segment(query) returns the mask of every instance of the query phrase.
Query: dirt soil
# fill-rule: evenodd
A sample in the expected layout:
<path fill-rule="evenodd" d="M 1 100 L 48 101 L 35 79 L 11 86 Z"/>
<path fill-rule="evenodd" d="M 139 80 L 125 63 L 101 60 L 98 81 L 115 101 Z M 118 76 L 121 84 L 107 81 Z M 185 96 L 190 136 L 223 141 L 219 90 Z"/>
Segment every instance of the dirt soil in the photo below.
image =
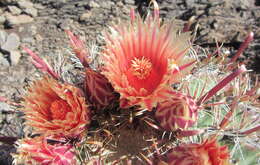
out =
<path fill-rule="evenodd" d="M 50 59 L 60 53 L 66 53 L 69 47 L 68 40 L 64 32 L 65 29 L 69 29 L 73 32 L 81 36 L 88 43 L 95 43 L 102 45 L 101 35 L 104 29 L 119 19 L 129 19 L 129 14 L 130 8 L 134 7 L 140 14 L 145 15 L 149 5 L 149 0 L 51 0 L 31 0 L 38 13 L 30 23 L 15 25 L 11 27 L 6 24 L 0 25 L 0 29 L 4 30 L 9 33 L 13 32 L 19 35 L 21 42 L 20 46 L 26 46 L 38 53 L 43 58 Z M 237 49 L 249 31 L 254 31 L 254 39 L 250 46 L 242 55 L 241 60 L 249 60 L 249 69 L 253 69 L 255 73 L 260 73 L 260 3 L 256 0 L 158 0 L 160 8 L 160 14 L 163 19 L 168 20 L 175 18 L 180 20 L 187 21 L 191 16 L 195 16 L 195 22 L 191 28 L 197 27 L 197 35 L 195 43 L 205 48 L 215 48 L 215 41 L 224 42 L 224 47 L 228 49 L 231 56 L 234 55 Z M 28 56 L 20 48 L 20 52 L 22 52 L 22 56 L 17 65 L 0 65 L 0 95 L 14 101 L 19 101 L 20 97 L 24 93 L 24 89 L 31 80 L 40 75 L 38 71 L 33 67 Z M 11 107 L 6 104 L 0 104 L 0 136 L 5 136 L 20 137 L 23 135 L 20 114 L 6 113 Z M 3 144 L 0 148 L 0 164 L 11 164 L 11 160 L 9 152 L 13 152 L 14 148 Z M 3 12 L 8 11 L 8 6 L 14 6 L 17 4 L 12 0 L 6 0 L 0 3 L 0 10 Z M 6 56 L 5 57 L 10 63 L 10 57 Z"/>

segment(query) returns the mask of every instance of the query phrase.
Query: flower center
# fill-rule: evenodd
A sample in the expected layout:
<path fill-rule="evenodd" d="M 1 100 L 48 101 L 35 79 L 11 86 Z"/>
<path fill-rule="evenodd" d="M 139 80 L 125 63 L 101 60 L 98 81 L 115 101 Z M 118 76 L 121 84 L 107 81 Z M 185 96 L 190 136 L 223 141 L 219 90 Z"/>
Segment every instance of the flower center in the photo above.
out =
<path fill-rule="evenodd" d="M 65 100 L 60 99 L 59 100 L 55 100 L 55 101 L 51 103 L 51 107 L 50 108 L 52 119 L 55 120 L 55 119 L 58 120 L 64 120 L 65 118 L 67 113 L 72 111 L 71 110 L 71 109 L 67 102 L 63 101 Z"/>
<path fill-rule="evenodd" d="M 135 58 L 130 62 L 132 62 L 131 67 L 133 75 L 140 79 L 144 79 L 148 77 L 149 76 L 152 69 L 152 64 L 149 60 L 144 57 L 143 57 L 140 59 Z"/>

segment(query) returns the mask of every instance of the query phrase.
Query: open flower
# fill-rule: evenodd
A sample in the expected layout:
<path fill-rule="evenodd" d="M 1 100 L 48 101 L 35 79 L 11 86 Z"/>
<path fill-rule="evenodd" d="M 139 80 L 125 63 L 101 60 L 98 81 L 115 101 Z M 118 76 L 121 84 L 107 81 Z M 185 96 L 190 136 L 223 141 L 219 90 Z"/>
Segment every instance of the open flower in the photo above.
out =
<path fill-rule="evenodd" d="M 229 153 L 227 147 L 218 145 L 215 139 L 209 139 L 207 140 L 201 144 L 183 144 L 172 149 L 167 155 L 167 161 L 169 165 L 230 165 L 229 160 Z"/>
<path fill-rule="evenodd" d="M 14 164 L 24 164 L 33 165 L 37 164 L 44 165 L 72 165 L 76 164 L 76 156 L 73 150 L 73 146 L 69 144 L 56 144 L 52 145 L 47 143 L 46 139 L 42 137 L 36 137 L 34 138 L 28 138 L 22 139 L 17 142 L 17 152 L 14 156 L 13 154 L 14 160 Z"/>
<path fill-rule="evenodd" d="M 184 57 L 185 53 L 188 51 L 190 46 L 189 41 L 189 34 L 187 33 L 177 34 L 179 27 L 173 23 L 162 25 L 158 17 L 149 17 L 143 22 L 139 16 L 136 20 L 132 14 L 132 19 L 131 23 L 121 24 L 115 26 L 111 31 L 111 33 L 107 33 L 105 37 L 106 39 L 106 48 L 103 59 L 104 63 L 103 73 L 109 80 L 116 91 L 120 93 L 121 97 L 121 107 L 133 106 L 134 105 L 139 105 L 143 108 L 150 110 L 157 105 L 157 103 L 163 100 L 169 96 L 169 91 L 171 91 L 171 84 L 179 80 L 181 71 L 191 65 L 190 58 Z"/>
<path fill-rule="evenodd" d="M 195 101 L 191 96 L 185 95 L 181 93 L 174 92 L 171 98 L 160 103 L 157 108 L 155 115 L 156 118 L 159 122 L 162 127 L 166 130 L 171 131 L 175 130 L 179 128 L 185 129 L 195 124 L 198 118 L 198 113 L 199 107 L 198 107 L 196 102 Z"/>
<path fill-rule="evenodd" d="M 62 84 L 55 80 L 47 77 L 43 78 L 43 79 L 35 81 L 33 85 L 29 88 L 27 96 L 24 97 L 24 108 L 22 109 L 25 113 L 25 116 L 27 120 L 27 124 L 35 128 L 36 132 L 50 135 L 60 135 L 64 136 L 73 137 L 80 135 L 84 131 L 85 125 L 90 123 L 89 111 L 85 103 L 84 95 L 83 95 L 81 90 L 71 85 L 67 84 Z"/>

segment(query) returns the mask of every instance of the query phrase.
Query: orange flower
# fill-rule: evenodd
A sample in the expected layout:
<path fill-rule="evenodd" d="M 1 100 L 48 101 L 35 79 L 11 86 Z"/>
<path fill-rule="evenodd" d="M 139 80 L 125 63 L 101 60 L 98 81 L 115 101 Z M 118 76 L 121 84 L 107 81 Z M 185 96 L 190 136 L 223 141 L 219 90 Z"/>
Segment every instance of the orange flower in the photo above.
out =
<path fill-rule="evenodd" d="M 105 76 L 100 73 L 88 68 L 86 68 L 85 75 L 85 89 L 86 99 L 88 100 L 89 104 L 93 105 L 93 106 L 96 110 L 100 110 L 105 108 L 113 103 L 113 101 L 117 99 L 116 95 L 113 88 Z"/>
<path fill-rule="evenodd" d="M 69 144 L 58 144 L 52 145 L 48 144 L 46 140 L 42 137 L 38 137 L 34 138 L 26 138 L 18 141 L 17 144 L 17 154 L 13 155 L 14 159 L 14 164 L 26 164 L 33 165 L 31 164 L 52 165 L 72 165 L 76 164 L 76 156 L 74 152 L 73 151 L 73 146 Z"/>
<path fill-rule="evenodd" d="M 185 129 L 195 124 L 198 118 L 198 113 L 199 107 L 198 107 L 196 102 L 195 101 L 191 96 L 187 96 L 181 93 L 173 92 L 172 97 L 168 100 L 161 102 L 158 106 L 156 110 L 155 116 L 158 121 L 163 128 L 169 131 L 173 131 L 179 128 Z"/>
<path fill-rule="evenodd" d="M 109 80 L 116 91 L 120 93 L 121 97 L 121 107 L 133 106 L 134 105 L 139 105 L 143 108 L 146 108 L 150 110 L 157 105 L 157 103 L 163 100 L 169 96 L 169 91 L 171 91 L 171 84 L 179 80 L 181 70 L 189 66 L 192 63 L 186 64 L 190 59 L 182 56 L 188 51 L 190 46 L 189 41 L 189 33 L 177 34 L 179 28 L 172 23 L 168 24 L 162 25 L 158 17 L 153 18 L 149 17 L 143 22 L 139 16 L 136 20 L 132 15 L 132 19 L 131 23 L 122 24 L 116 25 L 114 29 L 109 33 L 106 34 L 106 48 L 103 59 L 105 63 L 103 73 Z"/>
<path fill-rule="evenodd" d="M 228 150 L 226 146 L 219 146 L 216 141 L 215 139 L 209 139 L 207 140 L 201 144 L 184 144 L 174 148 L 168 153 L 167 157 L 167 161 L 169 165 L 230 165 L 229 160 L 229 154 Z"/>
<path fill-rule="evenodd" d="M 27 124 L 35 128 L 35 132 L 51 135 L 59 135 L 64 136 L 73 137 L 77 136 L 84 131 L 85 125 L 90 123 L 89 111 L 85 103 L 84 95 L 82 94 L 81 90 L 71 85 L 67 84 L 62 84 L 55 80 L 50 78 L 45 77 L 41 80 L 35 81 L 33 85 L 29 89 L 28 95 L 24 98 L 25 100 L 23 104 L 24 106 L 23 111 L 25 112 L 25 116 L 27 120 Z"/>

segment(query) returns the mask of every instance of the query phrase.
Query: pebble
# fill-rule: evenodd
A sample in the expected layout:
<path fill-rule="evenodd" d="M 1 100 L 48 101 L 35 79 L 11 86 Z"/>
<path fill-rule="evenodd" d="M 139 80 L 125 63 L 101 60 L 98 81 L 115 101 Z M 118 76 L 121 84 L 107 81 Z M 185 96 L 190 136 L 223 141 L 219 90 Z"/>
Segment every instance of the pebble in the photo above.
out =
<path fill-rule="evenodd" d="M 4 44 L 6 40 L 8 35 L 4 30 L 0 30 L 0 46 Z"/>
<path fill-rule="evenodd" d="M 198 4 L 197 5 L 196 0 L 185 0 L 185 4 L 187 7 L 188 8 L 193 8 L 197 6 Z"/>
<path fill-rule="evenodd" d="M 1 0 L 1 2 L 3 5 L 7 5 L 11 4 L 16 3 L 17 0 Z"/>
<path fill-rule="evenodd" d="M 8 61 L 3 55 L 0 51 L 0 68 L 1 66 L 5 67 L 9 67 L 10 65 Z M 0 105 L 0 109 L 1 111 L 1 107 Z"/>
<path fill-rule="evenodd" d="M 37 9 L 33 8 L 26 8 L 24 11 L 25 13 L 33 17 L 36 17 L 38 14 Z"/>
<path fill-rule="evenodd" d="M 4 15 L 0 15 L 0 25 L 4 23 L 5 23 L 6 19 Z"/>
<path fill-rule="evenodd" d="M 29 30 L 31 33 L 31 35 L 36 35 L 37 33 L 37 27 L 35 25 L 31 25 L 30 27 L 29 25 Z"/>
<path fill-rule="evenodd" d="M 7 13 L 6 16 L 6 20 L 8 25 L 11 26 L 22 24 L 29 23 L 33 21 L 34 19 L 30 16 L 22 14 L 17 16 L 14 16 L 9 13 Z"/>
<path fill-rule="evenodd" d="M 120 1 L 118 3 L 117 1 L 117 6 L 122 7 L 125 5 Z"/>
<path fill-rule="evenodd" d="M 79 7 L 83 7 L 88 6 L 88 2 L 86 1 L 79 1 L 81 2 L 77 2 L 76 6 Z"/>
<path fill-rule="evenodd" d="M 19 36 L 15 33 L 10 33 L 12 34 L 9 34 L 7 38 L 5 43 L 1 46 L 1 49 L 6 51 L 9 52 L 13 50 L 17 50 L 20 44 L 20 40 Z"/>
<path fill-rule="evenodd" d="M 30 44 L 34 44 L 35 42 L 34 38 L 30 37 L 26 37 L 21 39 L 23 40 L 20 42 Z"/>
<path fill-rule="evenodd" d="M 8 6 L 8 10 L 9 10 L 11 14 L 16 15 L 17 15 L 21 14 L 22 10 L 15 6 Z"/>
<path fill-rule="evenodd" d="M 101 6 L 99 4 L 93 1 L 90 1 L 89 4 L 90 7 L 93 8 L 99 8 Z"/>
<path fill-rule="evenodd" d="M 238 6 L 243 10 L 248 10 L 250 7 L 251 6 L 249 1 L 241 0 L 236 0 L 235 3 L 237 3 Z"/>
<path fill-rule="evenodd" d="M 105 2 L 101 2 L 101 4 L 102 8 L 110 10 L 112 7 L 113 5 L 114 7 L 114 2 L 110 1 L 103 1 Z"/>
<path fill-rule="evenodd" d="M 37 3 L 38 4 L 34 4 L 34 8 L 38 9 L 42 9 L 40 10 L 45 9 L 45 6 L 42 5 Z"/>
<path fill-rule="evenodd" d="M 73 20 L 71 19 L 67 19 L 63 20 L 60 24 L 59 22 L 58 27 L 62 29 L 63 30 L 69 30 L 71 24 L 72 25 L 73 24 Z"/>
<path fill-rule="evenodd" d="M 9 104 L 2 102 L 0 102 L 0 113 L 3 111 L 7 111 L 11 109 L 11 106 Z M 0 57 L 1 57 L 1 56 L 0 55 Z"/>
<path fill-rule="evenodd" d="M 126 4 L 133 5 L 135 4 L 135 1 L 133 0 L 124 0 L 125 5 Z"/>
<path fill-rule="evenodd" d="M 23 31 L 24 31 L 25 27 L 24 26 L 20 26 L 18 29 L 18 31 L 19 33 Z"/>
<path fill-rule="evenodd" d="M 19 51 L 15 50 L 14 51 L 10 51 L 10 60 L 12 65 L 17 65 L 21 57 L 21 53 Z"/>
<path fill-rule="evenodd" d="M 91 17 L 92 13 L 90 12 L 85 12 L 87 13 L 83 13 L 80 17 L 79 20 L 81 21 L 85 21 L 89 18 Z"/>
<path fill-rule="evenodd" d="M 25 0 L 19 0 L 17 3 L 20 8 L 23 9 L 29 8 L 33 8 L 33 3 L 29 1 Z"/>
<path fill-rule="evenodd" d="M 36 41 L 39 42 L 43 41 L 43 37 L 39 34 L 36 34 L 35 37 Z"/>
<path fill-rule="evenodd" d="M 256 18 L 260 18 L 260 10 L 254 10 L 252 11 L 254 15 Z"/>

